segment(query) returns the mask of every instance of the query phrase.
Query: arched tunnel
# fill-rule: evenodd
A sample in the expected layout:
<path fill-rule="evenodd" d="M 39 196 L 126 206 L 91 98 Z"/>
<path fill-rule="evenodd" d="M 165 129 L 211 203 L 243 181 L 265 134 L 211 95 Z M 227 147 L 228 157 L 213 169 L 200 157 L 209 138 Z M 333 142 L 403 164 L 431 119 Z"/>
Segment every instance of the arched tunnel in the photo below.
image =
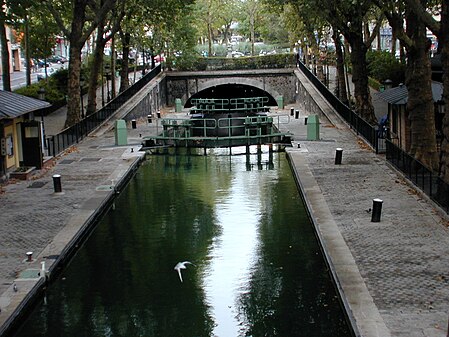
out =
<path fill-rule="evenodd" d="M 250 85 L 241 84 L 233 83 L 223 84 L 210 87 L 200 91 L 189 98 L 186 102 L 184 106 L 185 108 L 189 108 L 193 107 L 192 100 L 201 99 L 225 99 L 242 98 L 265 97 L 269 100 L 266 103 L 267 106 L 276 106 L 277 103 L 273 96 L 264 90 Z"/>

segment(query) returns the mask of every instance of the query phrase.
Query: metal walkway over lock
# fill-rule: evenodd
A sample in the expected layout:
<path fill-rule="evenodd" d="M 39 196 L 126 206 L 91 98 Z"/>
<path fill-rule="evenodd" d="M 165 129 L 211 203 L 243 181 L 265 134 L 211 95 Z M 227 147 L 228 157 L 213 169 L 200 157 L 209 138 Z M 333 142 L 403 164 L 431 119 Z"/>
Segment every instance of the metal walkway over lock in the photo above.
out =
<path fill-rule="evenodd" d="M 227 112 L 232 113 L 245 113 L 247 114 L 269 112 L 269 107 L 265 105 L 267 104 L 269 100 L 268 97 L 252 97 L 248 98 L 242 98 L 220 99 L 192 99 L 191 102 L 194 107 L 191 110 L 191 114 L 206 113 L 223 113 Z"/>
<path fill-rule="evenodd" d="M 144 147 L 166 146 L 185 147 L 224 147 L 269 144 L 280 144 L 286 146 L 290 146 L 292 134 L 280 132 L 278 127 L 274 125 L 273 118 L 266 116 L 252 116 L 250 117 L 220 118 L 218 119 L 211 118 L 192 119 L 162 119 L 162 133 L 157 136 L 144 137 Z M 280 123 L 278 115 L 278 122 Z"/>
<path fill-rule="evenodd" d="M 282 133 L 274 124 L 273 118 L 266 115 L 270 108 L 264 105 L 268 102 L 268 97 L 251 97 L 249 98 L 211 99 L 191 99 L 194 106 L 190 111 L 190 119 L 174 118 L 162 119 L 162 133 L 156 136 L 144 137 L 144 147 L 166 146 L 185 147 L 221 147 L 244 146 L 268 144 L 277 144 L 290 145 L 292 135 L 288 133 Z M 278 126 L 280 121 L 278 116 Z"/>

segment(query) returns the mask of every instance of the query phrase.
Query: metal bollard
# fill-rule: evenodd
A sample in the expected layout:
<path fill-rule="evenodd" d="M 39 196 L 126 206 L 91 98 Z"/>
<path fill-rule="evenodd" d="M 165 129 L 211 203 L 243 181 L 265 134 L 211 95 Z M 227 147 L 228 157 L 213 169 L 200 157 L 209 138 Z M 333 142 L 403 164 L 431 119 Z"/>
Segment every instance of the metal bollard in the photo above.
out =
<path fill-rule="evenodd" d="M 307 125 L 308 117 L 305 117 L 304 121 L 304 125 Z"/>
<path fill-rule="evenodd" d="M 161 118 L 161 114 L 159 110 L 157 113 L 157 117 L 158 119 Z"/>
<path fill-rule="evenodd" d="M 132 129 L 136 129 L 137 125 L 136 127 L 136 120 L 134 119 L 131 121 L 132 125 Z"/>
<path fill-rule="evenodd" d="M 148 116 L 147 114 L 147 119 L 148 123 L 152 123 L 152 116 L 150 113 Z"/>
<path fill-rule="evenodd" d="M 298 119 L 299 117 L 299 110 L 295 110 L 295 119 Z"/>
<path fill-rule="evenodd" d="M 290 112 L 290 116 L 294 116 L 294 108 L 291 108 Z"/>
<path fill-rule="evenodd" d="M 33 262 L 33 257 L 32 259 L 33 252 L 29 251 L 30 252 L 26 252 L 27 258 L 26 262 L 27 261 L 28 262 Z"/>
<path fill-rule="evenodd" d="M 380 222 L 382 207 L 383 200 L 377 198 L 373 200 L 372 215 L 371 222 Z"/>
<path fill-rule="evenodd" d="M 342 161 L 342 155 L 343 149 L 341 148 L 337 148 L 336 150 L 335 161 L 335 165 L 340 165 Z"/>
<path fill-rule="evenodd" d="M 62 192 L 61 175 L 57 174 L 56 174 L 52 176 L 54 177 L 53 178 L 54 192 L 56 193 L 60 193 Z"/>

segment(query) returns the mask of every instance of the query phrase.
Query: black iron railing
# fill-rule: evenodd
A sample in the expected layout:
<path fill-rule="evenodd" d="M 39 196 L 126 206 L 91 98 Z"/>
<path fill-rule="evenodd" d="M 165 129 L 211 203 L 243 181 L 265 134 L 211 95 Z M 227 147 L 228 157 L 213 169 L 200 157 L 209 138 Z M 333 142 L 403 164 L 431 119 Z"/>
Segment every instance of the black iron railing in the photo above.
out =
<path fill-rule="evenodd" d="M 103 107 L 94 113 L 87 116 L 79 122 L 55 135 L 47 138 L 47 150 L 49 156 L 56 156 L 71 146 L 79 142 L 95 129 L 99 126 L 115 113 L 118 108 L 119 108 L 127 101 L 138 92 L 161 72 L 161 65 L 158 65 L 133 85 L 121 93 Z"/>
<path fill-rule="evenodd" d="M 448 213 L 449 213 L 449 185 L 440 178 L 439 179 L 438 174 L 427 168 L 420 162 L 388 140 L 386 140 L 386 159 L 395 167 L 400 171 L 415 185 L 419 188 L 432 200 Z"/>
<path fill-rule="evenodd" d="M 339 100 L 302 62 L 299 62 L 299 67 L 302 72 L 312 83 L 315 87 L 340 116 L 346 121 L 351 128 L 355 130 L 357 134 L 361 136 L 375 149 L 376 153 L 383 153 L 385 150 L 385 143 L 383 138 L 378 129 L 378 126 L 373 126 L 358 115 L 350 108 Z"/>

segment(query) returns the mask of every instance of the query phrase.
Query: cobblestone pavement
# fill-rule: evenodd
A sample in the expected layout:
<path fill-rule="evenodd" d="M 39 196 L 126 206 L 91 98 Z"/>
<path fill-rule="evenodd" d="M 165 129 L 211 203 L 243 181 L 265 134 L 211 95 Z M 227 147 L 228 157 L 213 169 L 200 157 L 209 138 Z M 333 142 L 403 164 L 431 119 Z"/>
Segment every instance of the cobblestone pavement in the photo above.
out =
<path fill-rule="evenodd" d="M 345 283 L 346 274 L 337 272 L 363 336 L 445 337 L 447 332 L 449 295 L 449 236 L 446 217 L 430 202 L 422 196 L 386 163 L 384 156 L 375 154 L 342 123 L 330 124 L 324 116 L 320 116 L 320 141 L 306 141 L 307 128 L 303 123 L 308 111 L 301 111 L 300 119 L 288 118 L 289 105 L 285 110 L 273 111 L 273 116 L 282 115 L 289 123 L 280 125 L 294 134 L 294 146 L 287 151 L 294 160 L 304 160 L 305 170 L 297 173 L 300 179 L 306 181 L 307 169 L 318 186 L 313 191 L 321 195 L 325 203 L 316 202 L 313 207 L 320 210 L 328 209 L 345 246 L 331 252 L 331 261 L 338 261 L 338 253 L 347 248 L 350 253 L 345 258 L 354 260 L 356 269 L 369 292 L 369 300 L 374 303 L 375 310 L 380 316 L 376 327 L 370 327 L 371 311 L 365 311 L 364 300 L 359 289 Z M 52 167 L 39 173 L 30 181 L 16 181 L 4 186 L 0 199 L 1 224 L 0 233 L 0 324 L 4 323 L 37 281 L 33 279 L 30 284 L 17 278 L 22 270 L 39 267 L 39 262 L 60 252 L 103 200 L 111 193 L 114 185 L 127 174 L 139 158 L 138 150 L 141 137 L 155 132 L 155 128 L 140 120 L 135 131 L 128 128 L 128 146 L 114 146 L 114 134 L 110 130 L 87 138 L 71 151 L 58 158 Z M 371 222 L 370 208 L 375 197 L 383 200 L 381 222 Z M 52 175 L 61 173 L 63 193 L 54 193 Z M 342 165 L 334 165 L 335 151 L 338 147 L 343 149 Z M 34 262 L 24 262 L 26 251 L 34 251 Z M 18 284 L 19 292 L 13 292 L 12 283 Z M 352 302 L 353 295 L 360 296 L 359 302 Z M 386 325 L 387 333 L 378 328 Z M 327 219 L 316 217 L 318 223 Z M 44 186 L 33 187 L 38 182 Z M 306 197 L 312 190 L 305 190 Z M 331 120 L 339 120 L 334 115 Z"/>
<path fill-rule="evenodd" d="M 295 135 L 295 143 L 299 144 L 300 148 L 294 146 L 289 152 L 292 157 L 302 157 L 316 182 L 319 192 L 323 196 L 331 217 L 349 250 L 382 320 L 389 332 L 377 333 L 372 329 L 365 329 L 364 324 L 360 321 L 364 319 L 363 304 L 357 303 L 352 309 L 361 327 L 360 332 L 365 336 L 434 337 L 446 337 L 448 328 L 449 284 L 449 244 L 448 217 L 385 162 L 385 155 L 376 155 L 371 149 L 343 124 L 332 125 L 324 116 L 320 116 L 321 141 L 307 141 L 305 128 L 293 124 L 288 127 Z M 381 222 L 371 222 L 371 211 L 374 197 L 383 200 Z M 335 165 L 336 148 L 343 148 L 342 165 Z M 301 181 L 304 172 L 297 173 Z M 338 258 L 339 249 L 335 255 L 331 259 Z M 349 291 L 355 290 L 349 283 Z M 338 120 L 337 116 L 332 116 L 332 120 Z"/>

